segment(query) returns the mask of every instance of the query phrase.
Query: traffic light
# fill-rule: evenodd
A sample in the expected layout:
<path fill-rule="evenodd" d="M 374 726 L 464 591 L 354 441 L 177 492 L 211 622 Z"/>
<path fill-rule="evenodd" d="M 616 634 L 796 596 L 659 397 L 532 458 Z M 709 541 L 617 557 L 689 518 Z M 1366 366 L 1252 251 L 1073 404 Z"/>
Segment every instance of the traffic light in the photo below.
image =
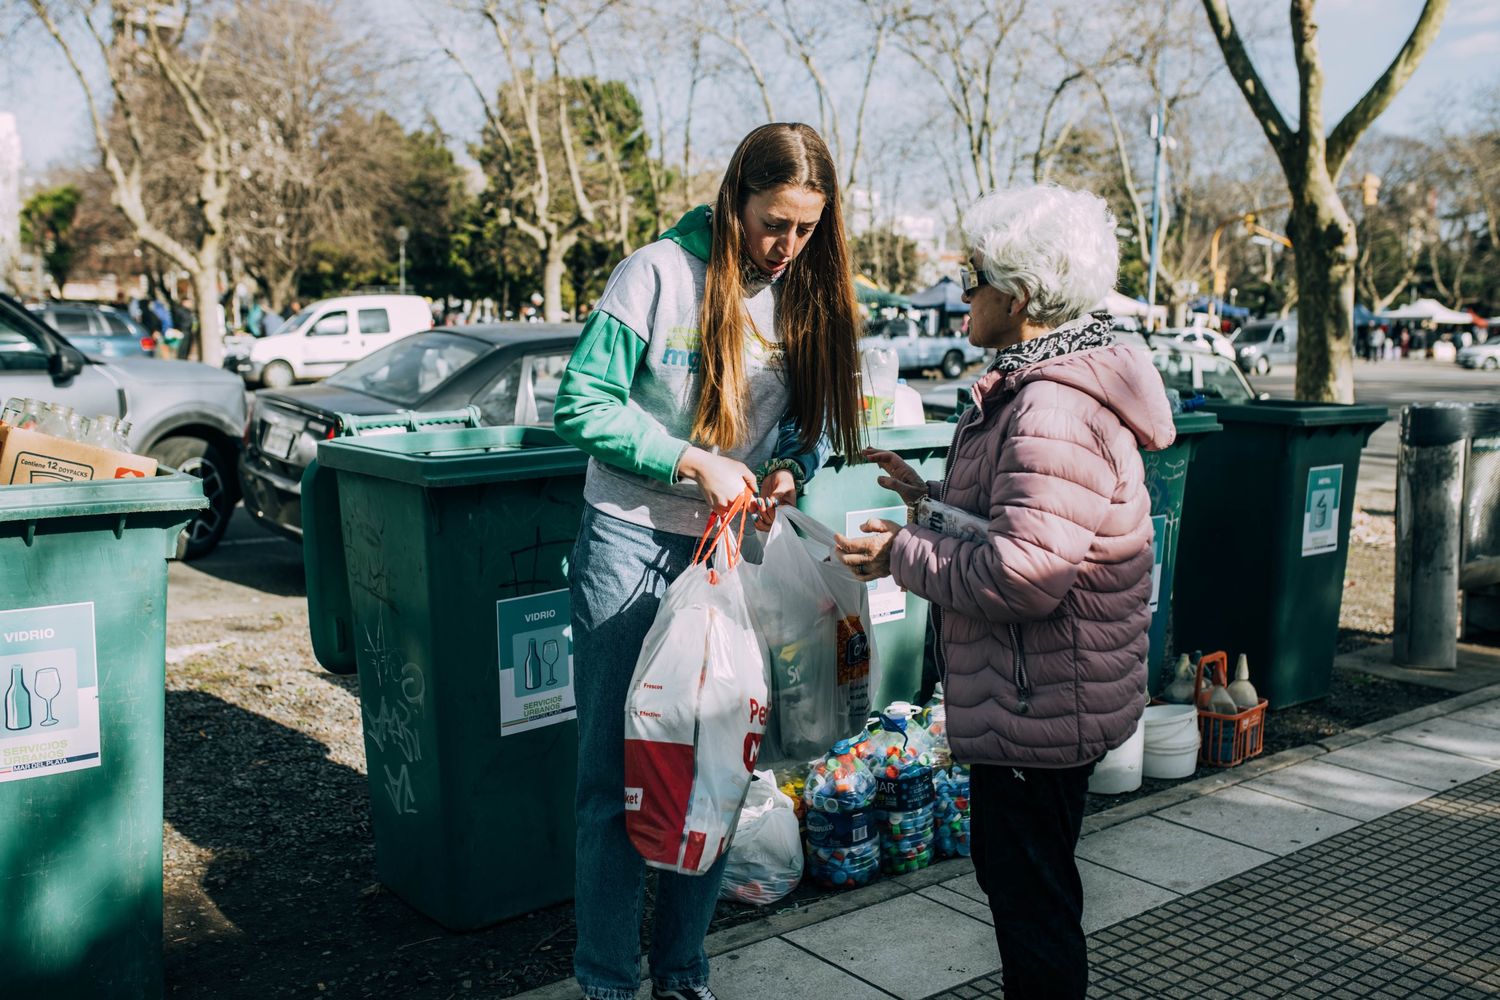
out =
<path fill-rule="evenodd" d="M 1360 185 L 1362 204 L 1367 207 L 1376 205 L 1378 201 L 1378 194 L 1381 184 L 1380 178 L 1375 174 L 1368 172 L 1363 175 Z"/>

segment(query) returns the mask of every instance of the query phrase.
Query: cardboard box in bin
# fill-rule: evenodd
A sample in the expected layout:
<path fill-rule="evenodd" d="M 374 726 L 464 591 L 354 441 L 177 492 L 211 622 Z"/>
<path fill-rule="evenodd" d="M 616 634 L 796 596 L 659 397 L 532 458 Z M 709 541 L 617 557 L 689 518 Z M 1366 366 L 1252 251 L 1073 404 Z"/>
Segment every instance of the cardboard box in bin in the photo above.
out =
<path fill-rule="evenodd" d="M 48 483 L 145 477 L 155 476 L 157 460 L 71 441 L 38 432 L 0 424 L 0 485 L 38 485 Z"/>

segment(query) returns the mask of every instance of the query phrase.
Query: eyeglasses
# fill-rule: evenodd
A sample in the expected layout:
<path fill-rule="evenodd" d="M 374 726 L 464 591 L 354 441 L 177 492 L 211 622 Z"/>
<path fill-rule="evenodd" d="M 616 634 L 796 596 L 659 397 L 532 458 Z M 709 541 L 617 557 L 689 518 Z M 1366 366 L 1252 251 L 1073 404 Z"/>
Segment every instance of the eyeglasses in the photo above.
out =
<path fill-rule="evenodd" d="M 960 282 L 963 293 L 968 293 L 989 282 L 982 271 L 970 265 L 962 265 L 959 270 Z"/>

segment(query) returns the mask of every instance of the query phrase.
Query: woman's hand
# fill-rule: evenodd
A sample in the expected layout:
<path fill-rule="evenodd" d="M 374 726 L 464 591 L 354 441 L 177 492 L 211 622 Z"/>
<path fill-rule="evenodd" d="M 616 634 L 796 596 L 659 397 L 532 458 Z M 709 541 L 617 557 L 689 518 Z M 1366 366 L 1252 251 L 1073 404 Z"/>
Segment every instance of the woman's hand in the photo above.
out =
<path fill-rule="evenodd" d="M 762 506 L 756 520 L 755 526 L 758 530 L 768 531 L 773 524 L 777 505 L 796 505 L 796 489 L 795 480 L 791 473 L 784 469 L 778 469 L 767 476 L 760 486 L 760 497 L 765 500 L 774 500 L 776 503 L 767 503 Z"/>
<path fill-rule="evenodd" d="M 698 485 L 705 500 L 715 512 L 722 512 L 747 491 L 755 492 L 757 483 L 753 473 L 744 463 L 727 457 L 713 454 L 693 445 L 685 451 L 679 461 L 677 470 L 679 479 L 690 479 Z"/>
<path fill-rule="evenodd" d="M 860 530 L 869 533 L 865 536 L 851 539 L 835 534 L 835 557 L 852 571 L 854 576 L 861 581 L 877 580 L 890 574 L 890 560 L 891 548 L 896 534 L 903 527 L 891 521 L 880 519 L 871 519 L 862 524 Z"/>
<path fill-rule="evenodd" d="M 895 453 L 871 448 L 865 448 L 863 454 L 866 460 L 876 463 L 887 474 L 877 478 L 878 485 L 898 494 L 906 505 L 913 504 L 929 494 L 927 484 L 920 474 Z"/>

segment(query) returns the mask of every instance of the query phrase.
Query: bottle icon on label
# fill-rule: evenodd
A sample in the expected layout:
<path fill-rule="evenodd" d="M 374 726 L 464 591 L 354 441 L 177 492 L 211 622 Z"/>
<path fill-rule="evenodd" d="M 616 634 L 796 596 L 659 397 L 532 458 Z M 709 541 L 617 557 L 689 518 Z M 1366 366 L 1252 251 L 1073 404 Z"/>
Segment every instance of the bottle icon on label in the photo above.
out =
<path fill-rule="evenodd" d="M 538 654 L 537 643 L 534 638 L 528 640 L 528 650 L 523 663 L 523 682 L 525 690 L 536 690 L 542 686 L 542 678 L 541 674 L 542 662 Z"/>
<path fill-rule="evenodd" d="M 19 665 L 12 665 L 10 682 L 5 693 L 4 708 L 5 727 L 9 730 L 18 731 L 29 729 L 32 724 L 31 694 L 25 683 L 23 668 Z"/>

